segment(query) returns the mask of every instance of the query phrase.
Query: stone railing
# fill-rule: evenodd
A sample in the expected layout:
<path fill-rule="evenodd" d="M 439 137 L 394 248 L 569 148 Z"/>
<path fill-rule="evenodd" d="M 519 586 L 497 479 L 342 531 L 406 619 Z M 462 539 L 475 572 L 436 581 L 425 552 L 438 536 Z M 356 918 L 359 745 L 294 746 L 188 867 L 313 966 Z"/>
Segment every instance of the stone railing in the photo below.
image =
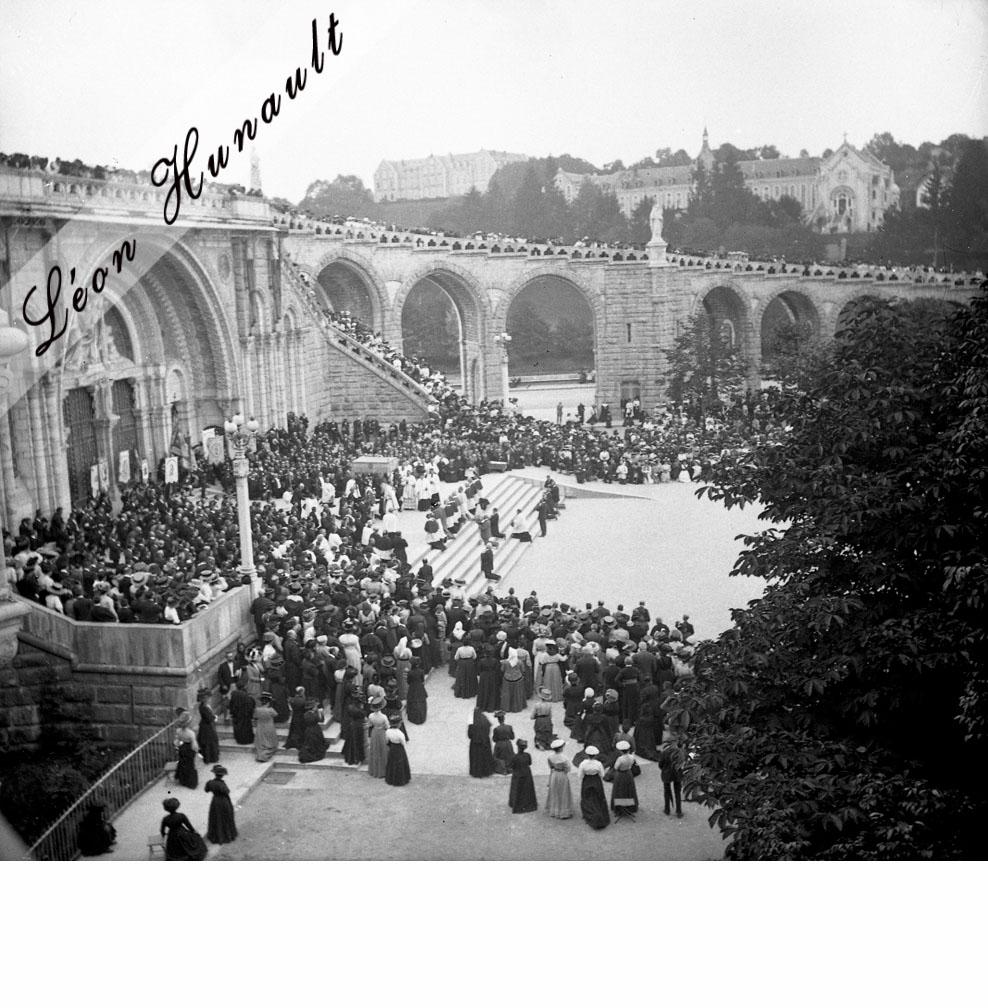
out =
<path fill-rule="evenodd" d="M 251 600 L 250 589 L 242 585 L 227 592 L 194 618 L 178 625 L 164 624 L 80 622 L 32 602 L 27 602 L 28 611 L 23 621 L 22 638 L 34 647 L 68 660 L 75 671 L 185 676 L 196 664 L 205 665 L 234 643 L 253 634 L 253 624 L 249 610 Z"/>
<path fill-rule="evenodd" d="M 985 279 L 982 272 L 934 272 L 916 268 L 888 267 L 860 264 L 849 266 L 817 265 L 805 266 L 801 263 L 787 263 L 770 260 L 765 261 L 752 259 L 740 261 L 729 258 L 668 253 L 667 258 L 672 265 L 694 269 L 715 270 L 730 273 L 793 277 L 860 282 L 894 282 L 914 284 L 934 284 L 958 286 L 977 286 Z"/>
<path fill-rule="evenodd" d="M 41 204 L 50 209 L 62 208 L 76 212 L 86 209 L 162 216 L 167 189 L 153 186 L 150 181 L 136 182 L 113 178 L 101 179 L 54 174 L 36 169 L 17 169 L 0 165 L 0 203 L 9 202 Z M 196 218 L 246 219 L 267 225 L 271 225 L 271 209 L 264 198 L 229 191 L 228 188 L 206 183 L 198 199 L 182 201 L 182 217 Z"/>
<path fill-rule="evenodd" d="M 284 263 L 286 267 L 283 272 L 287 275 L 321 331 L 337 346 L 353 357 L 359 358 L 390 383 L 403 389 L 418 400 L 425 409 L 436 403 L 436 399 L 426 388 L 411 377 L 397 364 L 393 363 L 373 349 L 327 320 L 323 314 L 323 307 L 316 296 L 302 278 L 295 264 L 285 258 Z"/>
<path fill-rule="evenodd" d="M 304 216 L 275 215 L 274 222 L 276 226 L 317 236 L 321 235 L 339 240 L 360 242 L 442 254 L 452 253 L 525 256 L 530 257 L 557 256 L 579 261 L 584 260 L 599 263 L 647 262 L 647 252 L 640 246 L 617 247 L 594 243 L 588 246 L 575 244 L 561 245 L 544 243 L 468 237 L 456 238 L 450 236 L 423 234 L 384 224 L 353 224 L 337 225 Z"/>

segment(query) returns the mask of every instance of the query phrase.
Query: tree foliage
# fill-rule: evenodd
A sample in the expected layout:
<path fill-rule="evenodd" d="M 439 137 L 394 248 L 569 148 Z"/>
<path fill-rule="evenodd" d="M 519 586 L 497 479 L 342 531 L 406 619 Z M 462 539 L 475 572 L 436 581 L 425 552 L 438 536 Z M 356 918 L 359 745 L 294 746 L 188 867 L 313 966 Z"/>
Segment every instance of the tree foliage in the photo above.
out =
<path fill-rule="evenodd" d="M 696 676 L 679 689 L 671 721 L 683 730 L 694 757 L 687 776 L 687 791 L 714 809 L 710 822 L 722 829 L 732 858 L 949 858 L 981 856 L 983 816 L 988 809 L 983 769 L 988 739 L 988 619 L 988 548 L 984 532 L 988 512 L 988 297 L 962 309 L 939 302 L 888 303 L 865 298 L 838 333 L 829 367 L 779 395 L 772 412 L 778 435 L 719 464 L 705 493 L 729 507 L 758 503 L 770 529 L 744 538 L 735 572 L 767 579 L 764 596 L 733 614 L 734 627 L 699 651 Z"/>
<path fill-rule="evenodd" d="M 726 404 L 742 390 L 747 367 L 740 347 L 735 345 L 726 326 L 716 324 L 706 313 L 689 317 L 677 334 L 670 349 L 664 352 L 668 361 L 667 390 L 675 403 L 691 402 L 697 405 L 702 416 L 716 409 L 719 403 Z"/>

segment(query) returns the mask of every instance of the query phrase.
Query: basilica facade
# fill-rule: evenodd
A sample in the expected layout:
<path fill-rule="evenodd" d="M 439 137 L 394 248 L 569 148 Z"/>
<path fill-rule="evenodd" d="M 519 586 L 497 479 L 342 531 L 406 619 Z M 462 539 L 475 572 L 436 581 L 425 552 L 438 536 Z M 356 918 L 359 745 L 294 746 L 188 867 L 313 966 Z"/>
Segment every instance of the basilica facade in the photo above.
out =
<path fill-rule="evenodd" d="M 739 166 L 749 190 L 766 200 L 787 196 L 799 201 L 806 222 L 825 234 L 841 234 L 878 230 L 888 211 L 899 206 L 899 191 L 892 170 L 866 151 L 857 149 L 846 140 L 827 157 L 783 158 L 739 161 Z M 701 149 L 692 165 L 661 168 L 653 167 L 633 168 L 602 175 L 557 172 L 556 184 L 569 202 L 573 200 L 586 179 L 615 196 L 624 214 L 630 216 L 643 200 L 650 197 L 659 206 L 684 210 L 688 207 L 696 166 L 701 164 L 709 171 L 714 167 L 714 155 L 709 145 L 708 132 L 704 130 Z"/>

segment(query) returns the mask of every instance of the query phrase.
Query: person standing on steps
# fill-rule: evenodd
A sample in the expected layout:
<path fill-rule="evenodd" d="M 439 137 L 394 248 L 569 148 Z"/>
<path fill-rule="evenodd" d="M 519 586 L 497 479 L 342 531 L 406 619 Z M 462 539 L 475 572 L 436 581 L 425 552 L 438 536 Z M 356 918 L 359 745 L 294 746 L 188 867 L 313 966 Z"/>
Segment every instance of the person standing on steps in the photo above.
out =
<path fill-rule="evenodd" d="M 561 401 L 556 404 L 556 421 L 557 425 L 561 425 L 563 418 L 563 405 Z"/>
<path fill-rule="evenodd" d="M 547 533 L 547 519 L 549 511 L 549 504 L 547 496 L 544 493 L 537 508 L 537 512 L 540 531 L 540 536 L 545 537 Z"/>
<path fill-rule="evenodd" d="M 200 719 L 196 737 L 200 754 L 205 763 L 216 763 L 219 758 L 219 742 L 215 726 L 217 718 L 209 702 L 210 689 L 203 687 L 197 693 L 198 708 Z"/>
<path fill-rule="evenodd" d="M 494 544 L 488 540 L 481 554 L 480 561 L 481 570 L 486 580 L 498 581 L 501 579 L 499 574 L 494 573 Z"/>

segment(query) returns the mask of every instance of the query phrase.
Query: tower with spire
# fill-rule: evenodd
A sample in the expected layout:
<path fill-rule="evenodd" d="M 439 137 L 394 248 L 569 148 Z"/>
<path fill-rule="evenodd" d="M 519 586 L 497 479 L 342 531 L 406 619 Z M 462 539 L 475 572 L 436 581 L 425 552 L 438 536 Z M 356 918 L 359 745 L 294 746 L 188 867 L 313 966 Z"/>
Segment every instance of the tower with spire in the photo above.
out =
<path fill-rule="evenodd" d="M 708 172 L 712 170 L 715 160 L 714 155 L 710 148 L 707 128 L 704 126 L 702 137 L 702 146 L 696 160 L 704 165 L 704 167 Z"/>

